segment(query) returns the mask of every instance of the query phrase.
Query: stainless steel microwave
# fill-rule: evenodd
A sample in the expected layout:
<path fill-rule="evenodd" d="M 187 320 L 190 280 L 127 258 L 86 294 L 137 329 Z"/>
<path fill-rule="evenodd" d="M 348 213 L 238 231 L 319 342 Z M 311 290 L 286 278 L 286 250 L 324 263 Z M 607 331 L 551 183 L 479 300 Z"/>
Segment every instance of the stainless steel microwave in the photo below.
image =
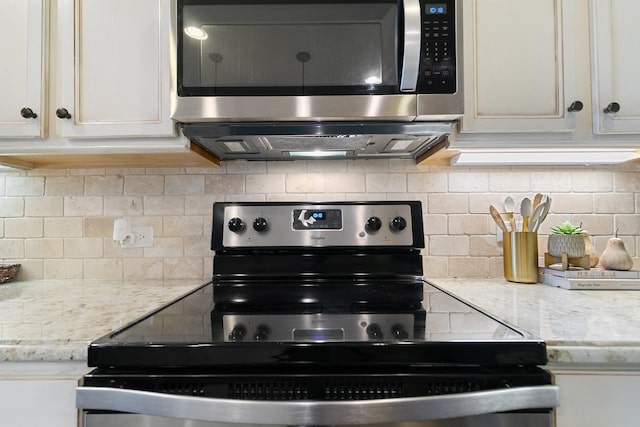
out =
<path fill-rule="evenodd" d="M 287 122 L 448 121 L 458 119 L 463 113 L 461 14 L 462 0 L 172 0 L 172 118 L 182 123 L 223 122 Z"/>

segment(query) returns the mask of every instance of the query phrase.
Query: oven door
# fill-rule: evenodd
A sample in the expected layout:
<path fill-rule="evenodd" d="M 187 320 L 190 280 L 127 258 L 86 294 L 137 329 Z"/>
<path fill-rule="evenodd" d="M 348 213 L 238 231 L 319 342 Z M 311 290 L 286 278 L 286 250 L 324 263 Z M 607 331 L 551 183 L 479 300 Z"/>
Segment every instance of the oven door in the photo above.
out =
<path fill-rule="evenodd" d="M 265 401 L 235 400 L 184 396 L 132 390 L 95 387 L 80 387 L 77 393 L 77 406 L 84 409 L 82 413 L 82 426 L 87 427 L 132 427 L 136 426 L 171 427 L 194 427 L 270 425 L 406 425 L 442 427 L 453 427 L 457 426 L 552 427 L 552 409 L 559 404 L 559 392 L 556 386 L 549 385 L 424 397 L 383 399 L 360 401 Z"/>
<path fill-rule="evenodd" d="M 548 413 L 519 413 L 508 413 L 490 414 L 466 417 L 406 423 L 367 423 L 367 425 L 375 425 L 379 427 L 391 426 L 408 427 L 490 427 L 494 426 L 507 427 L 552 427 L 552 415 Z M 84 413 L 82 426 L 89 427 L 138 427 L 142 426 L 157 427 L 240 427 L 262 426 L 266 424 L 233 424 L 184 420 L 162 417 L 134 414 L 104 413 Z"/>

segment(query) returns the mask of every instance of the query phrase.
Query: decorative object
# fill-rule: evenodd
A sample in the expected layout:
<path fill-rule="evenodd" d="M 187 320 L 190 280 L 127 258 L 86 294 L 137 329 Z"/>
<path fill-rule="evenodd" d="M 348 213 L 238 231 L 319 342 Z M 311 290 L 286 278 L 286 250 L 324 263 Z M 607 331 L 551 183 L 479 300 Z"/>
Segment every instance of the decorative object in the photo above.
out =
<path fill-rule="evenodd" d="M 586 252 L 585 243 L 581 234 L 570 235 L 560 234 L 550 234 L 548 241 L 548 250 L 551 255 L 558 257 L 565 253 L 571 258 L 578 258 L 584 256 Z"/>
<path fill-rule="evenodd" d="M 537 233 L 533 232 L 505 232 L 503 235 L 503 244 L 504 252 L 503 256 L 504 266 L 504 275 L 507 280 L 511 282 L 526 283 L 537 283 L 538 277 L 538 246 Z"/>
<path fill-rule="evenodd" d="M 585 244 L 582 234 L 583 230 L 578 226 L 573 225 L 569 221 L 565 221 L 563 224 L 551 228 L 552 233 L 548 239 L 548 251 L 551 256 L 556 257 L 561 257 L 564 253 L 570 258 L 580 258 L 584 256 L 586 251 Z"/>
<path fill-rule="evenodd" d="M 608 270 L 619 270 L 623 271 L 630 270 L 633 266 L 633 260 L 626 250 L 623 240 L 617 237 L 618 231 L 616 228 L 615 236 L 609 239 L 606 247 L 600 258 L 600 263 L 602 267 Z"/>
<path fill-rule="evenodd" d="M 583 229 L 582 235 L 585 245 L 585 254 L 589 256 L 590 263 L 590 267 L 594 267 L 598 264 L 599 258 L 598 253 L 590 238 L 590 234 L 585 230 Z"/>
<path fill-rule="evenodd" d="M 579 266 L 586 269 L 590 269 L 590 262 L 589 257 L 585 255 L 586 251 L 584 239 L 582 235 L 583 231 L 580 226 L 574 226 L 570 221 L 566 221 L 560 225 L 551 228 L 552 233 L 548 238 L 548 253 L 545 253 L 545 266 L 561 263 L 563 270 L 567 270 L 570 265 Z"/>
<path fill-rule="evenodd" d="M 8 282 L 14 279 L 19 269 L 20 264 L 0 264 L 0 284 Z"/>
<path fill-rule="evenodd" d="M 544 257 L 544 262 L 546 267 L 556 264 L 561 264 L 561 270 L 568 270 L 570 266 L 579 267 L 589 271 L 590 267 L 590 260 L 588 255 L 576 258 L 571 258 L 565 253 L 558 257 L 550 255 L 548 252 L 545 252 Z"/>

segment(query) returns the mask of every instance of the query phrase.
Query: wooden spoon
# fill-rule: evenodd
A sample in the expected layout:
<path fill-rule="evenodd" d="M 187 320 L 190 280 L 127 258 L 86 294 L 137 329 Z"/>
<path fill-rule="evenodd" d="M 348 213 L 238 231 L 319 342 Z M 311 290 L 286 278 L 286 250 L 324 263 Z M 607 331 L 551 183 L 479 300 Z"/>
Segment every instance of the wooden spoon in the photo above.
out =
<path fill-rule="evenodd" d="M 503 219 L 497 209 L 492 205 L 490 205 L 490 213 L 497 225 L 502 231 L 506 232 L 510 231 L 507 228 L 505 223 Z"/>
<path fill-rule="evenodd" d="M 541 193 L 537 193 L 534 197 L 532 204 L 532 210 L 536 210 L 534 209 L 539 205 L 542 200 L 543 195 Z"/>

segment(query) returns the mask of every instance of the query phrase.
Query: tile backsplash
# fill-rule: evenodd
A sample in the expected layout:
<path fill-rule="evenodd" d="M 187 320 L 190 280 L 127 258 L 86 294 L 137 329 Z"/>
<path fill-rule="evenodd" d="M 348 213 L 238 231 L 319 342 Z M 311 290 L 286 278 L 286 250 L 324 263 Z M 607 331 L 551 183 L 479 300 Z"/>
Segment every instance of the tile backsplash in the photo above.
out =
<path fill-rule="evenodd" d="M 640 164 L 588 167 L 482 167 L 416 166 L 412 160 L 364 160 L 360 161 L 228 162 L 213 168 L 37 170 L 0 173 L 0 262 L 19 262 L 22 266 L 18 279 L 208 279 L 212 273 L 212 253 L 209 247 L 210 240 L 212 205 L 214 201 L 265 201 L 302 200 L 317 201 L 414 199 L 422 201 L 427 246 L 424 251 L 425 277 L 502 277 L 502 248 L 496 238 L 496 227 L 489 215 L 489 203 L 501 207 L 505 195 L 512 195 L 516 201 L 539 192 L 548 193 L 553 197 L 552 210 L 539 232 L 540 254 L 544 253 L 550 226 L 569 220 L 588 229 L 600 254 L 616 229 L 635 262 L 635 268 L 640 268 Z M 150 248 L 122 249 L 112 241 L 113 223 L 117 218 L 127 218 L 132 226 L 152 226 L 154 231 L 154 245 Z"/>

